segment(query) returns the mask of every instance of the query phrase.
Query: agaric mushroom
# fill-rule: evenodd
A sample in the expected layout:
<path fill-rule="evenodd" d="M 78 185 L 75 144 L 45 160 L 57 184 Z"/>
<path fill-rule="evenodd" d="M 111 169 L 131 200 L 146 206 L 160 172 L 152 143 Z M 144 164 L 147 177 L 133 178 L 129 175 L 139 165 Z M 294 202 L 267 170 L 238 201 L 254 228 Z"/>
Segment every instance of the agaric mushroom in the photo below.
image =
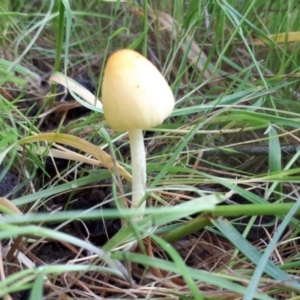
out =
<path fill-rule="evenodd" d="M 135 217 L 134 220 L 141 220 L 146 202 L 144 198 L 146 193 L 146 157 L 143 139 L 143 131 L 160 124 L 170 115 L 174 107 L 175 102 L 173 94 L 166 80 L 154 65 L 147 59 L 137 52 L 129 49 L 123 49 L 112 54 L 109 59 L 105 68 L 102 86 L 102 100 L 105 118 L 112 129 L 119 131 L 128 131 L 129 135 L 132 164 L 132 201 L 131 208 L 141 208 L 141 215 Z"/>

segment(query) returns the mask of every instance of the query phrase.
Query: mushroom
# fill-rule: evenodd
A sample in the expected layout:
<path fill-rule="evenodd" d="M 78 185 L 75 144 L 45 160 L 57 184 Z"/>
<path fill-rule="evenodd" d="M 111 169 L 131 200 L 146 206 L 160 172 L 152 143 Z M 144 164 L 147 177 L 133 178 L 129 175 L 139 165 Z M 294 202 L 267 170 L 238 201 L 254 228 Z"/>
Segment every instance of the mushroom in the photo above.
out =
<path fill-rule="evenodd" d="M 102 86 L 102 100 L 105 118 L 112 129 L 119 131 L 128 131 L 129 136 L 132 164 L 132 197 L 131 208 L 140 208 L 141 214 L 134 218 L 135 221 L 142 219 L 146 201 L 144 198 L 146 193 L 146 157 L 143 139 L 143 131 L 160 124 L 171 114 L 175 104 L 174 96 L 166 80 L 154 65 L 147 59 L 136 51 L 126 49 L 122 49 L 112 54 L 109 59 L 105 68 Z"/>

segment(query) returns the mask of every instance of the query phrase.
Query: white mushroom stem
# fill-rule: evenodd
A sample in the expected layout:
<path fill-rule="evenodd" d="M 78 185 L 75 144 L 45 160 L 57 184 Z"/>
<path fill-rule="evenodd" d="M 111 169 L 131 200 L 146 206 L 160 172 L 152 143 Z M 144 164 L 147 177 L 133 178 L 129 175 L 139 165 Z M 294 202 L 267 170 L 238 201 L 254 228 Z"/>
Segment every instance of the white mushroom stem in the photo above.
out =
<path fill-rule="evenodd" d="M 144 199 L 146 192 L 146 156 L 143 135 L 143 131 L 140 129 L 133 129 L 128 131 L 129 135 L 131 153 L 132 169 L 132 201 L 131 208 L 135 209 L 139 208 L 141 214 L 136 215 L 133 219 L 133 221 L 140 221 L 143 217 L 144 211 L 146 203 L 146 199 Z"/>

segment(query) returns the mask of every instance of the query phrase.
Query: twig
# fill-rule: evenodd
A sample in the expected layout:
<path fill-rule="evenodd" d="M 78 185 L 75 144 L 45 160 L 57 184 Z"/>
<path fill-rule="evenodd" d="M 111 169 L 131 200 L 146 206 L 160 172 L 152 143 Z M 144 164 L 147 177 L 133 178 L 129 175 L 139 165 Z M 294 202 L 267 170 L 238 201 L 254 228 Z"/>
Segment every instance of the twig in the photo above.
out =
<path fill-rule="evenodd" d="M 206 151 L 203 152 L 204 157 L 218 156 L 222 156 L 243 155 L 268 155 L 269 153 L 269 146 L 267 145 L 259 146 L 255 145 L 251 146 L 252 145 L 248 146 L 239 146 L 219 148 L 214 149 Z M 294 154 L 300 149 L 300 145 L 283 145 L 282 147 L 281 145 L 281 150 L 282 154 Z"/>

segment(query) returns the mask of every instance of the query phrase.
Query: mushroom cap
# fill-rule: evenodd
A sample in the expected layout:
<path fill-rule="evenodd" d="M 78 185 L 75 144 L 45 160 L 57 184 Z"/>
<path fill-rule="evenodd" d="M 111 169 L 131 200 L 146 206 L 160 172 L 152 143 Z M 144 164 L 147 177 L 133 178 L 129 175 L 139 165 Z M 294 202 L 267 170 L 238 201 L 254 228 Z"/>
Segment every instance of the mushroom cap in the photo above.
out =
<path fill-rule="evenodd" d="M 105 68 L 102 86 L 102 100 L 105 117 L 111 128 L 119 131 L 137 129 L 147 129 L 160 124 L 171 114 L 175 104 L 174 96 L 166 80 L 154 65 L 147 59 L 136 51 L 127 49 L 123 49 L 112 54 L 109 59 Z"/>

